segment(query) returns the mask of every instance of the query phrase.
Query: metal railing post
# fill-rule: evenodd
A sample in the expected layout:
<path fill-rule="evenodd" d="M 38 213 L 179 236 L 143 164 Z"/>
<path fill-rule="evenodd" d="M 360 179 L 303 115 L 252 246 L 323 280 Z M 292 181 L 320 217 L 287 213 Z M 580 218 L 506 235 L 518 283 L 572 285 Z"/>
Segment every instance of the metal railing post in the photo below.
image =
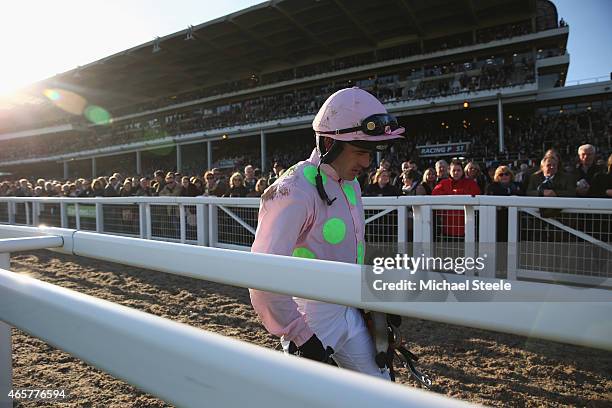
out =
<path fill-rule="evenodd" d="M 483 276 L 495 278 L 497 266 L 496 248 L 497 228 L 497 208 L 494 206 L 479 206 L 479 225 L 478 256 L 485 259 L 485 269 L 479 272 L 479 276 Z"/>
<path fill-rule="evenodd" d="M 404 245 L 408 242 L 407 235 L 407 210 L 405 206 L 398 206 L 397 209 L 397 216 L 398 222 L 397 229 L 398 251 L 400 245 Z"/>
<path fill-rule="evenodd" d="M 39 226 L 40 205 L 40 203 L 38 202 L 32 202 L 32 225 L 35 226 Z"/>
<path fill-rule="evenodd" d="M 517 280 L 518 258 L 520 255 L 518 249 L 519 242 L 518 241 L 518 207 L 508 207 L 508 237 L 507 260 L 507 280 Z"/>
<path fill-rule="evenodd" d="M 81 229 L 80 214 L 80 207 L 79 203 L 75 203 L 74 207 L 75 209 L 75 226 L 76 230 L 80 230 Z"/>
<path fill-rule="evenodd" d="M 8 220 L 9 224 L 14 225 L 15 223 L 15 202 L 11 201 L 9 202 L 8 203 Z"/>
<path fill-rule="evenodd" d="M 179 204 L 179 216 L 180 238 L 180 242 L 185 244 L 186 240 L 186 232 L 185 211 L 185 207 L 183 204 Z"/>
<path fill-rule="evenodd" d="M 475 207 L 467 204 L 464 208 L 465 217 L 464 218 L 464 232 L 465 236 L 464 241 L 464 257 L 470 257 L 475 258 L 475 224 L 476 220 L 475 213 Z M 474 274 L 473 270 L 469 269 L 465 274 L 466 276 L 470 276 Z"/>
<path fill-rule="evenodd" d="M 418 256 L 422 255 L 428 257 L 432 255 L 432 232 L 433 228 L 432 221 L 432 207 L 429 205 L 415 205 L 413 208 L 413 244 L 414 256 Z"/>
<path fill-rule="evenodd" d="M 26 225 L 31 225 L 31 221 L 30 206 L 28 202 L 24 202 L 24 209 L 26 217 Z"/>
<path fill-rule="evenodd" d="M 11 326 L 0 320 L 0 407 L 4 408 L 13 407 L 13 400 L 8 397 L 8 395 L 12 388 L 12 349 Z M 9 270 L 10 265 L 10 253 L 0 253 L 0 268 Z"/>
<path fill-rule="evenodd" d="M 197 245 L 202 246 L 208 246 L 208 229 L 206 223 L 208 219 L 207 215 L 208 213 L 208 205 L 201 204 L 197 204 L 196 207 L 197 234 Z"/>
<path fill-rule="evenodd" d="M 146 227 L 145 231 L 146 235 L 146 239 L 151 240 L 152 238 L 152 225 L 151 208 L 151 204 L 146 202 L 145 207 L 145 221 Z"/>
<path fill-rule="evenodd" d="M 67 206 L 66 202 L 62 200 L 60 203 L 60 224 L 61 228 L 67 228 L 68 226 Z"/>
<path fill-rule="evenodd" d="M 209 220 L 208 224 L 209 236 L 208 235 L 209 241 L 209 247 L 216 247 L 218 240 L 218 227 L 217 223 L 218 215 L 218 209 L 217 205 L 209 204 L 208 207 L 209 208 L 208 215 Z"/>
<path fill-rule="evenodd" d="M 96 219 L 96 232 L 101 233 L 103 232 L 103 221 L 104 223 L 103 216 L 103 207 L 102 203 L 98 202 L 95 203 Z"/>
<path fill-rule="evenodd" d="M 144 240 L 147 236 L 147 232 L 146 209 L 146 203 L 140 203 L 138 204 L 139 212 L 139 237 Z"/>

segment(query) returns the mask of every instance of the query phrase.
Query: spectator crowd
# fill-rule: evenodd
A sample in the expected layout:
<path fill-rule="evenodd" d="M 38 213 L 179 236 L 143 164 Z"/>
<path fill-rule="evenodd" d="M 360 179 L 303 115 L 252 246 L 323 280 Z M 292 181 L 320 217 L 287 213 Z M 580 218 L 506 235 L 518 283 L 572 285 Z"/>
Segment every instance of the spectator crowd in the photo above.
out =
<path fill-rule="evenodd" d="M 608 158 L 598 157 L 596 148 L 588 143 L 578 147 L 577 158 L 572 162 L 564 162 L 556 149 L 548 149 L 536 167 L 517 162 L 484 164 L 456 159 L 450 161 L 438 160 L 434 166 L 420 169 L 416 160 L 406 160 L 397 168 L 387 159 L 382 159 L 377 167 L 365 171 L 358 177 L 364 196 L 435 195 L 475 195 L 482 194 L 508 196 L 521 195 L 548 197 L 612 197 L 612 154 Z M 284 163 L 275 161 L 269 174 L 263 174 L 259 168 L 249 164 L 239 171 L 233 169 L 229 171 L 218 168 L 207 170 L 201 175 L 189 175 L 178 172 L 157 170 L 150 176 L 124 176 L 118 173 L 93 179 L 83 178 L 72 180 L 48 180 L 41 178 L 34 181 L 24 178 L 16 180 L 5 178 L 0 183 L 0 196 L 33 197 L 80 197 L 180 196 L 259 197 L 267 187 L 275 182 L 293 162 Z"/>

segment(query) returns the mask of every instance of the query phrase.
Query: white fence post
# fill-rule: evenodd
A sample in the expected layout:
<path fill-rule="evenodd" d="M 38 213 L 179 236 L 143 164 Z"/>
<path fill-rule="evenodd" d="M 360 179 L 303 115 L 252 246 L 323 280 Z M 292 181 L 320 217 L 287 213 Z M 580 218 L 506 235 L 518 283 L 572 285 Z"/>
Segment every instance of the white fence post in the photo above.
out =
<path fill-rule="evenodd" d="M 518 257 L 519 255 L 518 246 L 519 245 L 518 238 L 518 207 L 508 207 L 508 237 L 507 260 L 507 280 L 517 280 Z"/>
<path fill-rule="evenodd" d="M 143 203 L 139 203 L 138 205 L 139 209 L 139 236 L 142 240 L 143 239 L 147 238 L 147 231 L 146 212 L 145 208 L 147 204 Z"/>
<path fill-rule="evenodd" d="M 96 232 L 101 233 L 103 233 L 103 207 L 102 203 L 98 202 L 95 203 L 96 221 Z"/>
<path fill-rule="evenodd" d="M 67 204 L 65 201 L 61 201 L 60 204 L 60 224 L 61 228 L 68 228 L 67 206 Z"/>
<path fill-rule="evenodd" d="M 152 231 L 151 210 L 151 204 L 146 202 L 145 207 L 145 218 L 146 230 L 145 228 L 146 235 L 146 239 L 151 240 L 152 238 Z"/>
<path fill-rule="evenodd" d="M 26 216 L 26 225 L 31 225 L 31 219 L 30 210 L 30 206 L 28 202 L 23 202 L 25 214 Z"/>
<path fill-rule="evenodd" d="M 186 240 L 186 227 L 185 216 L 186 212 L 185 211 L 185 207 L 183 204 L 179 204 L 179 215 L 180 237 L 180 242 L 185 244 Z"/>
<path fill-rule="evenodd" d="M 470 205 L 465 205 L 464 208 L 465 217 L 464 218 L 464 232 L 465 236 L 464 243 L 464 257 L 475 257 L 475 232 L 476 222 L 475 211 L 475 207 Z M 474 271 L 470 269 L 466 272 L 466 276 L 470 276 L 474 275 Z"/>
<path fill-rule="evenodd" d="M 479 272 L 479 276 L 483 276 L 495 278 L 497 266 L 496 248 L 497 228 L 497 208 L 494 206 L 479 206 L 479 225 L 478 256 L 484 258 L 485 258 L 485 269 Z"/>
<path fill-rule="evenodd" d="M 206 224 L 208 211 L 208 205 L 201 204 L 197 204 L 196 207 L 197 232 L 197 245 L 202 246 L 208 246 L 208 229 Z"/>
<path fill-rule="evenodd" d="M 81 229 L 80 216 L 80 207 L 79 203 L 75 203 L 74 205 L 75 211 L 75 226 L 76 230 L 80 230 Z"/>
<path fill-rule="evenodd" d="M 10 201 L 9 203 L 8 201 L 7 211 L 8 209 L 8 220 L 9 224 L 14 225 L 15 223 L 15 203 L 14 201 Z"/>
<path fill-rule="evenodd" d="M 217 223 L 218 215 L 218 209 L 217 205 L 209 204 L 208 207 L 209 209 L 208 214 L 209 220 L 208 225 L 209 235 L 208 233 L 209 245 L 211 247 L 216 247 L 218 242 L 218 227 Z"/>
<path fill-rule="evenodd" d="M 405 245 L 407 241 L 407 210 L 405 206 L 397 206 L 397 212 L 398 228 L 397 232 L 398 246 L 398 251 L 400 246 L 401 245 Z"/>
<path fill-rule="evenodd" d="M 40 202 L 32 202 L 32 215 L 33 219 L 32 224 L 33 226 L 37 226 L 39 225 L 40 207 Z"/>
<path fill-rule="evenodd" d="M 414 256 L 423 255 L 427 257 L 431 256 L 432 252 L 432 207 L 429 205 L 415 205 L 413 208 L 413 246 Z"/>
<path fill-rule="evenodd" d="M 12 349 L 11 326 L 0 320 L 0 408 L 8 408 L 13 406 L 12 399 L 9 398 L 8 395 L 12 388 Z M 0 253 L 0 269 L 9 269 L 10 265 L 10 253 Z"/>

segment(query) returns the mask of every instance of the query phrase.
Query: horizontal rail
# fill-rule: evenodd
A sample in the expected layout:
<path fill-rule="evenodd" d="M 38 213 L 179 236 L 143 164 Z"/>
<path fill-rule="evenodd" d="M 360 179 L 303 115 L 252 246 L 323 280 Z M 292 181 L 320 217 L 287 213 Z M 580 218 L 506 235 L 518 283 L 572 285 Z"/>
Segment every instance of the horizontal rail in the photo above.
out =
<path fill-rule="evenodd" d="M 537 208 L 554 208 L 559 209 L 612 211 L 612 200 L 601 198 L 571 198 L 549 197 L 530 197 L 518 196 L 506 197 L 482 195 L 472 196 L 410 196 L 388 197 L 363 197 L 364 207 L 432 205 L 475 206 L 485 205 L 507 207 L 511 206 Z M 20 202 L 61 203 L 61 202 L 86 204 L 90 203 L 121 204 L 151 203 L 158 204 L 214 204 L 241 207 L 259 207 L 260 198 L 232 198 L 210 197 L 106 197 L 84 198 L 30 197 L 1 197 L 0 202 Z"/>
<path fill-rule="evenodd" d="M 28 277 L 0 269 L 0 319 L 69 353 L 141 389 L 177 406 L 189 407 L 211 406 L 237 407 L 254 406 L 279 406 L 291 400 L 291 407 L 329 407 L 331 395 L 342 395 L 332 403 L 337 407 L 408 406 L 430 407 L 453 406 L 469 406 L 466 403 L 429 392 L 396 384 L 354 372 L 345 371 L 339 376 L 336 368 L 287 355 L 119 305 Z"/>
<path fill-rule="evenodd" d="M 65 243 L 63 251 L 72 254 L 236 286 L 247 287 L 306 298 L 406 316 L 545 339 L 608 350 L 612 350 L 612 322 L 608 319 L 612 312 L 611 292 L 603 289 L 576 288 L 541 283 L 513 281 L 513 288 L 534 302 L 512 302 L 501 294 L 486 304 L 475 302 L 368 302 L 362 300 L 361 266 L 352 264 L 252 253 L 106 235 L 77 231 L 47 228 L 48 233 L 69 234 L 71 240 Z M 40 233 L 38 229 L 30 227 L 0 226 L 0 236 Z M 592 295 L 593 302 L 542 302 L 546 299 L 569 299 L 575 289 Z M 134 257 L 134 253 L 148 254 L 140 258 Z"/>
<path fill-rule="evenodd" d="M 64 239 L 60 236 L 39 236 L 35 237 L 9 238 L 0 239 L 0 253 L 7 253 L 12 252 L 34 250 L 47 248 L 62 247 L 64 244 Z"/>

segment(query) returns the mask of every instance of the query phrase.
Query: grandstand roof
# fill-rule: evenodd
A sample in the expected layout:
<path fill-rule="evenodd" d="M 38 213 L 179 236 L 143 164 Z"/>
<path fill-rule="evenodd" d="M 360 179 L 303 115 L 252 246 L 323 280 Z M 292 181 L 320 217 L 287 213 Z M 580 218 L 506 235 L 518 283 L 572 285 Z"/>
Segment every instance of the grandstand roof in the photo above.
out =
<path fill-rule="evenodd" d="M 47 87 L 59 87 L 72 90 L 103 106 L 110 108 L 171 95 L 220 83 L 327 59 L 413 42 L 423 38 L 430 38 L 519 18 L 528 18 L 536 13 L 536 0 L 272 0 L 140 45 L 56 76 L 38 84 Z"/>

